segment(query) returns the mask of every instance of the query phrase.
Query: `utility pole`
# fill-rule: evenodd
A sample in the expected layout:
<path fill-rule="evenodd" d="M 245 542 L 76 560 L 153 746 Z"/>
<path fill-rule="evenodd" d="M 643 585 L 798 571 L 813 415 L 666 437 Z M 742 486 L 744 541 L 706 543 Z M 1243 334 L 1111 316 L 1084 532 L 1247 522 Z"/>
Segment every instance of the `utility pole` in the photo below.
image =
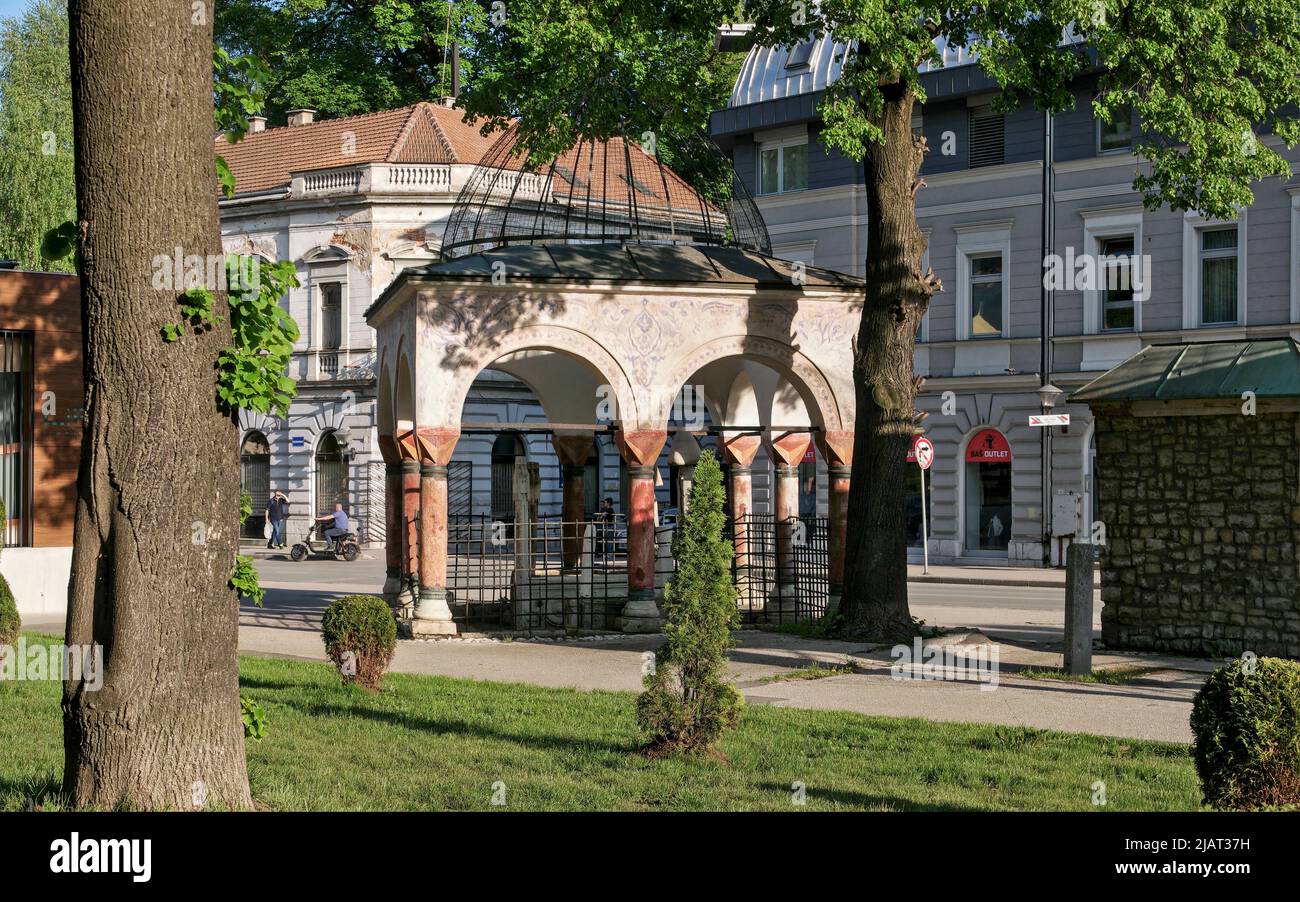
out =
<path fill-rule="evenodd" d="M 1049 386 L 1052 361 L 1053 308 L 1052 293 L 1047 276 L 1049 261 L 1054 252 L 1054 114 L 1048 110 L 1044 115 L 1043 170 L 1042 175 L 1042 248 L 1040 302 L 1040 393 Z M 1041 515 L 1043 563 L 1049 565 L 1051 553 L 1051 516 L 1052 500 L 1051 455 L 1052 427 L 1044 427 L 1040 440 L 1041 454 L 1042 509 Z"/>

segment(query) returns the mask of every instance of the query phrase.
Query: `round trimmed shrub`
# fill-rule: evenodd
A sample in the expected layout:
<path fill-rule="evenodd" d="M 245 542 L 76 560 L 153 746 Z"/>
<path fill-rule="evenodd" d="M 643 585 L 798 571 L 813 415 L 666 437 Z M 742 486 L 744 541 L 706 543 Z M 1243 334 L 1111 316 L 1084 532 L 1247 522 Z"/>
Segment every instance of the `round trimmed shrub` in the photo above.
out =
<path fill-rule="evenodd" d="M 339 669 L 345 683 L 354 683 L 370 691 L 377 691 L 381 688 L 383 676 L 394 655 L 396 644 L 396 621 L 388 604 L 379 597 L 368 595 L 353 595 L 340 598 L 328 607 L 323 615 L 322 630 L 327 655 Z"/>
<path fill-rule="evenodd" d="M 1260 808 L 1300 805 L 1300 662 L 1266 657 L 1239 659 L 1213 672 L 1195 697 L 1190 722 L 1194 737 L 1193 755 L 1206 804 L 1221 809 L 1247 810 Z"/>

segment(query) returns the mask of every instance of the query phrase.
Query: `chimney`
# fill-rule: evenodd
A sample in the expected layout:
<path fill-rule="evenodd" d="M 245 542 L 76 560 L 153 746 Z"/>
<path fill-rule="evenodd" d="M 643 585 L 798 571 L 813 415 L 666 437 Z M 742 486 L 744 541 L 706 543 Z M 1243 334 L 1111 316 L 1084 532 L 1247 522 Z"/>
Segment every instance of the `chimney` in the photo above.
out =
<path fill-rule="evenodd" d="M 252 134 L 264 131 L 267 123 L 267 118 L 264 116 L 257 115 L 255 116 L 250 116 L 248 120 L 248 133 Z"/>
<path fill-rule="evenodd" d="M 303 126 L 312 124 L 314 120 L 315 110 L 305 109 L 298 109 L 287 111 L 287 124 L 291 127 Z"/>

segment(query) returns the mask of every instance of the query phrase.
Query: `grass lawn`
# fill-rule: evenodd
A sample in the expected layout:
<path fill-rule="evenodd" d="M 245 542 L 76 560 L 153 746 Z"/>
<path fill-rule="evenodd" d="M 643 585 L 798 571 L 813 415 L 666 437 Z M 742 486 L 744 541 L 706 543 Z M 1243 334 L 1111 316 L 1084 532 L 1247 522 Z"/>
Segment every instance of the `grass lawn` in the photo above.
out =
<path fill-rule="evenodd" d="M 1190 756 L 1184 746 L 1023 729 L 752 706 L 720 746 L 731 763 L 703 759 L 651 761 L 639 755 L 632 694 L 563 690 L 402 674 L 389 675 L 384 692 L 373 696 L 341 685 L 335 671 L 323 664 L 245 657 L 240 660 L 241 688 L 267 710 L 268 736 L 261 744 L 249 742 L 248 757 L 253 796 L 268 808 L 290 810 L 479 810 L 492 808 L 493 783 L 504 782 L 509 810 L 1092 810 L 1092 783 L 1104 779 L 1109 809 L 1180 810 L 1199 808 L 1200 795 Z M 62 759 L 60 683 L 0 683 L 0 810 L 18 809 L 29 794 L 54 808 Z M 806 806 L 792 804 L 793 783 L 806 784 Z"/>

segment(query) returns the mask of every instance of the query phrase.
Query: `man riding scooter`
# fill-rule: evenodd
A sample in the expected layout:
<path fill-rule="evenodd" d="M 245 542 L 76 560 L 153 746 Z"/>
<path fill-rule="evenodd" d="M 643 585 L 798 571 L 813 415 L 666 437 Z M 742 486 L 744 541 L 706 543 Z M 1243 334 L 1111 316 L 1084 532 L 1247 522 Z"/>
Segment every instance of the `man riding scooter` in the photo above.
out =
<path fill-rule="evenodd" d="M 337 540 L 350 533 L 350 521 L 341 503 L 336 503 L 334 512 L 315 519 L 319 522 L 333 521 L 333 527 L 325 531 L 325 536 L 337 551 Z"/>

